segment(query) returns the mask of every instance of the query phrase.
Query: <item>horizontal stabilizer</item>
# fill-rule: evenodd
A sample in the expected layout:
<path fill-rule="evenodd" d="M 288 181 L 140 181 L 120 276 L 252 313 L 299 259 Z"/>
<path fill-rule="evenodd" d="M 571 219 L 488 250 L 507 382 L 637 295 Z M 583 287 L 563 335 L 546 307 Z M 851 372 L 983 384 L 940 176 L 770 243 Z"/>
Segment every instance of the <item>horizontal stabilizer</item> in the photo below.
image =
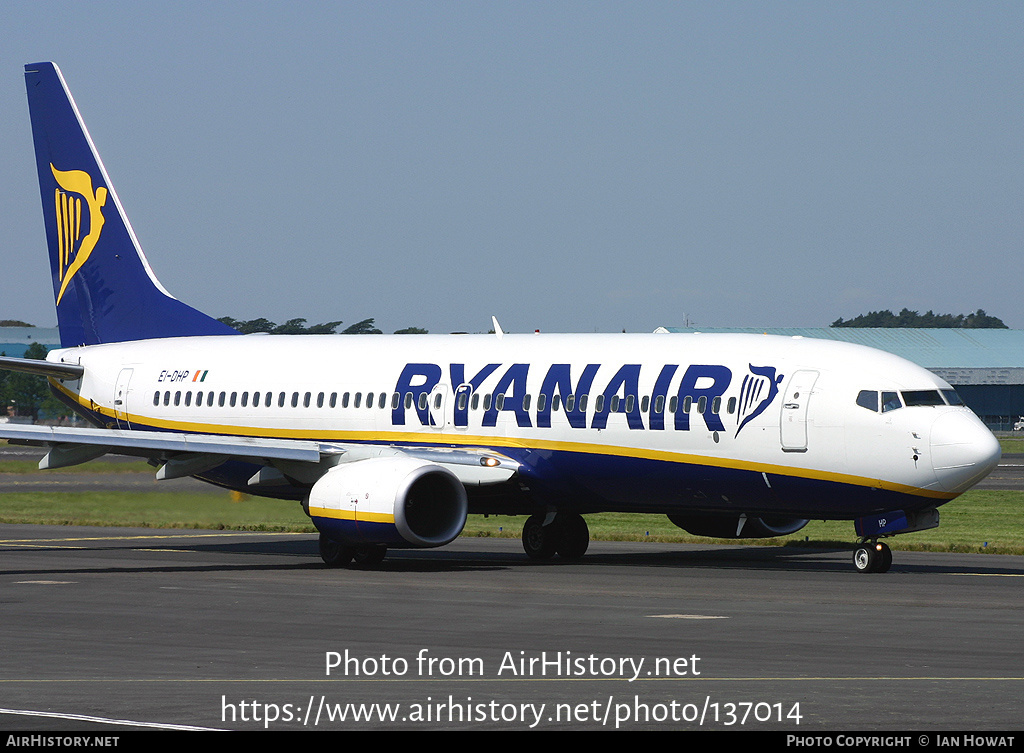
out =
<path fill-rule="evenodd" d="M 36 359 L 29 359 L 10 357 L 0 357 L 0 370 L 14 371 L 61 379 L 79 379 L 84 373 L 84 367 L 74 364 L 53 363 Z"/>

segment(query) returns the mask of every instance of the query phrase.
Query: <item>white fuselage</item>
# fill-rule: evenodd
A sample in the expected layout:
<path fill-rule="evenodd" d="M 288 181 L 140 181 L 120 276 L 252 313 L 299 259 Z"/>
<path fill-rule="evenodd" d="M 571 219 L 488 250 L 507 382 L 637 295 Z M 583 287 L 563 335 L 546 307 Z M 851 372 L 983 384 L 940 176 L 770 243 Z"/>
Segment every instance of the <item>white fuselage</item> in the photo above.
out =
<path fill-rule="evenodd" d="M 958 404 L 949 385 L 921 367 L 884 352 L 839 342 L 754 335 L 619 335 L 227 336 L 139 341 L 52 351 L 49 359 L 85 365 L 84 378 L 56 387 L 97 420 L 111 427 L 380 444 L 485 447 L 507 454 L 523 464 L 525 482 L 547 493 L 592 498 L 592 509 L 746 509 L 804 514 L 808 517 L 844 517 L 897 506 L 935 506 L 959 494 L 992 468 L 1000 452 L 993 436 L 969 409 Z"/>

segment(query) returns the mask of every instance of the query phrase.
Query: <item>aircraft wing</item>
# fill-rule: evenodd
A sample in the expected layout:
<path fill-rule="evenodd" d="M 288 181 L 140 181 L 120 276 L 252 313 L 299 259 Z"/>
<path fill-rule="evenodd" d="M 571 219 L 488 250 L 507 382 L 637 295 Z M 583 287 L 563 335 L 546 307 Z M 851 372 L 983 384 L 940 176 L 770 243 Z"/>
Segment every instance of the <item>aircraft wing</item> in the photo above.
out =
<path fill-rule="evenodd" d="M 109 453 L 143 457 L 158 465 L 157 479 L 162 480 L 198 474 L 215 467 L 230 459 L 249 462 L 280 470 L 304 481 L 313 481 L 334 465 L 382 456 L 407 456 L 438 464 L 452 471 L 465 485 L 487 485 L 507 481 L 519 470 L 519 464 L 510 458 L 486 449 L 466 448 L 452 449 L 427 446 L 406 447 L 235 436 L 196 434 L 177 432 L 56 427 L 33 425 L 0 425 L 0 439 L 6 439 L 13 444 L 49 447 L 49 451 L 39 464 L 40 469 L 52 469 L 80 464 Z M 256 475 L 250 483 L 258 483 Z"/>

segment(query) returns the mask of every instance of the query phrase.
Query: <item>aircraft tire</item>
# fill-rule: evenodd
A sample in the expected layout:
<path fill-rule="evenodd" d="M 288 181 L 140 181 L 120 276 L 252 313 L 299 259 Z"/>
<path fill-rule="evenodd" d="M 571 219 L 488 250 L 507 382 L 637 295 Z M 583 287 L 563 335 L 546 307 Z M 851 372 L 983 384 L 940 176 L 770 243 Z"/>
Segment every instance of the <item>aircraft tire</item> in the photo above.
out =
<path fill-rule="evenodd" d="M 875 572 L 883 573 L 888 572 L 892 564 L 893 559 L 891 550 L 885 543 L 880 543 L 879 545 L 880 560 L 878 568 Z"/>
<path fill-rule="evenodd" d="M 557 515 L 555 524 L 558 528 L 557 533 L 556 549 L 559 556 L 564 559 L 573 560 L 583 557 L 589 547 L 589 529 L 585 520 L 581 515 L 574 513 L 562 514 Z"/>
<path fill-rule="evenodd" d="M 361 545 L 353 548 L 353 552 L 352 557 L 355 565 L 366 567 L 371 567 L 380 564 L 385 558 L 387 551 L 387 547 L 378 545 Z"/>
<path fill-rule="evenodd" d="M 319 552 L 324 564 L 330 567 L 344 567 L 352 560 L 353 552 L 351 547 L 341 544 L 327 537 L 323 534 L 319 535 Z"/>
<path fill-rule="evenodd" d="M 857 546 L 853 554 L 853 563 L 856 570 L 863 573 L 883 573 L 888 571 L 892 563 L 892 551 L 885 543 L 865 543 Z"/>
<path fill-rule="evenodd" d="M 539 560 L 549 560 L 555 555 L 558 536 L 554 525 L 545 527 L 543 523 L 545 517 L 541 515 L 531 515 L 524 525 L 522 536 L 523 547 L 529 558 Z"/>

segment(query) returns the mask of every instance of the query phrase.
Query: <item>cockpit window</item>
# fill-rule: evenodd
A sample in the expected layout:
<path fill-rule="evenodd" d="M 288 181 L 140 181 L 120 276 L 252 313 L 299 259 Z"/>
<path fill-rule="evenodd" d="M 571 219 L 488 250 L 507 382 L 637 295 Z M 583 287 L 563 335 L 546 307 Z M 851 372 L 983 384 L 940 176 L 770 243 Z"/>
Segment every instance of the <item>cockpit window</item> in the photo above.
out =
<path fill-rule="evenodd" d="M 898 409 L 902 407 L 899 396 L 896 392 L 882 392 L 882 411 L 883 413 Z"/>
<path fill-rule="evenodd" d="M 940 406 L 945 404 L 940 394 L 937 390 L 919 390 L 915 391 L 903 391 L 902 394 L 903 401 L 907 407 L 922 406 Z"/>
<path fill-rule="evenodd" d="M 961 406 L 965 404 L 955 391 L 951 389 L 941 391 L 947 403 L 952 406 Z"/>
<path fill-rule="evenodd" d="M 879 394 L 877 391 L 863 390 L 858 393 L 856 404 L 871 411 L 877 412 L 879 407 Z"/>

